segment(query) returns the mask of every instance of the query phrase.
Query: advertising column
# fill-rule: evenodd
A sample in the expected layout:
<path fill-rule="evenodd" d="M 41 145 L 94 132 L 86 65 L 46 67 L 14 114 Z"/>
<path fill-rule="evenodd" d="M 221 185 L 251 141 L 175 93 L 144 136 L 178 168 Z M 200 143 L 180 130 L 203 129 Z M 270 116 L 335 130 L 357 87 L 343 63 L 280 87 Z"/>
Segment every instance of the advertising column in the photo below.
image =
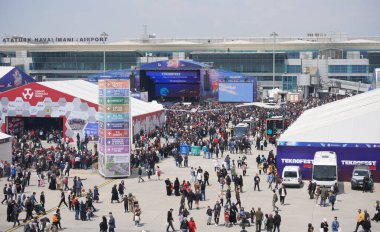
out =
<path fill-rule="evenodd" d="M 99 83 L 99 146 L 99 172 L 105 177 L 121 177 L 130 175 L 130 118 L 129 80 L 100 80 Z"/>

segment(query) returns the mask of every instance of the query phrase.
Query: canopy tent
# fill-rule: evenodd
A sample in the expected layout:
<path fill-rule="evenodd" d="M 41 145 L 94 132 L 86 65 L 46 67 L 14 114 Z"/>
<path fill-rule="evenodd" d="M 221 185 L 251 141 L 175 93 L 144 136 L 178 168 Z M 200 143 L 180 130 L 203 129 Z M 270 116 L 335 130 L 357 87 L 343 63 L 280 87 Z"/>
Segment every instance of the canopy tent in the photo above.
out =
<path fill-rule="evenodd" d="M 40 82 L 39 84 L 58 91 L 62 92 L 98 105 L 98 86 L 92 83 L 86 81 L 80 80 L 72 80 L 70 81 L 62 81 Z M 131 111 L 133 117 L 147 114 L 163 110 L 163 106 L 161 104 L 145 102 L 131 97 Z"/>
<path fill-rule="evenodd" d="M 287 165 L 296 165 L 300 166 L 306 179 L 311 178 L 312 164 L 315 152 L 320 151 L 331 151 L 336 153 L 339 170 L 338 180 L 349 181 L 352 174 L 352 170 L 355 165 L 369 165 L 371 170 L 377 170 L 377 167 L 380 162 L 380 123 L 378 123 L 380 116 L 380 89 L 378 89 L 358 95 L 334 102 L 305 111 L 280 137 L 277 148 L 277 166 L 280 171 Z M 374 176 L 375 181 L 379 181 L 380 177 L 380 172 L 371 172 Z"/>
<path fill-rule="evenodd" d="M 31 117 L 54 118 L 63 118 L 64 129 L 64 134 L 69 137 L 73 137 L 74 134 L 79 133 L 83 135 L 88 130 L 97 131 L 98 89 L 98 85 L 82 80 L 72 80 L 68 81 L 35 82 L 0 94 L 0 106 L 5 109 L 0 112 L 1 116 L 2 131 L 8 131 L 9 125 L 5 125 L 9 122 L 6 117 Z M 131 114 L 133 122 L 133 132 L 137 133 L 141 130 L 145 130 L 150 131 L 163 124 L 165 119 L 163 106 L 159 104 L 145 102 L 131 97 Z"/>
<path fill-rule="evenodd" d="M 0 132 L 0 152 L 1 150 L 0 156 L 0 160 L 5 160 L 3 161 L 11 162 L 12 160 L 12 139 L 11 141 L 12 136 L 9 135 L 4 133 Z"/>
<path fill-rule="evenodd" d="M 253 102 L 249 103 L 244 103 L 236 106 L 239 107 L 255 106 L 257 107 L 267 109 L 279 109 L 280 107 L 280 105 L 276 104 L 271 104 L 260 102 Z"/>
<path fill-rule="evenodd" d="M 380 89 L 378 89 L 337 101 L 315 108 L 306 111 L 280 136 L 279 142 L 308 142 L 341 143 L 365 143 L 380 144 L 380 123 L 378 123 L 380 116 Z"/>
<path fill-rule="evenodd" d="M 34 79 L 19 69 L 20 68 L 9 66 L 0 66 L 0 92 L 1 92 L 27 84 L 35 81 Z"/>

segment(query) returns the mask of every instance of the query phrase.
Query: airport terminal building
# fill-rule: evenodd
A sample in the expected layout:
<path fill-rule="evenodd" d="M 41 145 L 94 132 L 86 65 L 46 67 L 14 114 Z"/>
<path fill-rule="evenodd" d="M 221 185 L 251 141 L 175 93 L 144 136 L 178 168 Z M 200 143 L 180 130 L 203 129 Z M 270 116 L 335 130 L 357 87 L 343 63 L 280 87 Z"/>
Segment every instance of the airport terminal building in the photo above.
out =
<path fill-rule="evenodd" d="M 16 66 L 38 80 L 52 80 L 85 79 L 90 75 L 108 70 L 131 69 L 139 68 L 141 64 L 164 60 L 177 59 L 190 59 L 194 61 L 204 63 L 213 68 L 232 71 L 256 77 L 258 81 L 258 91 L 263 92 L 268 89 L 275 87 L 288 92 L 302 91 L 305 96 L 314 93 L 327 93 L 344 94 L 348 92 L 364 92 L 374 87 L 374 79 L 373 75 L 375 68 L 380 68 L 380 37 L 353 37 L 343 34 L 310 33 L 303 37 L 230 38 L 190 39 L 172 39 L 150 38 L 131 40 L 120 42 L 109 42 L 103 38 L 29 38 L 11 37 L 3 38 L 0 43 L 0 65 L 5 66 L 11 65 Z"/>

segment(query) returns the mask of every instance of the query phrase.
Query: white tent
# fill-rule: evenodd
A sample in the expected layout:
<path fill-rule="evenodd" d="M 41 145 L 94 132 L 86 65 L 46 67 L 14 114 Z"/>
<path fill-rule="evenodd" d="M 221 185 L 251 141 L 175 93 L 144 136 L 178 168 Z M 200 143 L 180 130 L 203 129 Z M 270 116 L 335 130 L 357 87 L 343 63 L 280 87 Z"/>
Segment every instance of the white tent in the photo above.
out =
<path fill-rule="evenodd" d="M 12 143 L 11 138 L 13 137 L 9 135 L 4 133 L 0 132 L 0 152 L 1 150 L 0 156 L 0 160 L 4 160 L 10 162 L 11 162 L 12 158 Z"/>
<path fill-rule="evenodd" d="M 254 102 L 250 103 L 244 103 L 236 106 L 239 107 L 254 106 L 267 109 L 279 109 L 280 107 L 280 105 L 270 104 L 265 103 L 261 102 Z"/>
<path fill-rule="evenodd" d="M 320 142 L 343 143 L 365 143 L 380 144 L 380 89 L 375 90 L 334 102 L 305 111 L 280 137 L 279 142 Z"/>
<path fill-rule="evenodd" d="M 80 80 L 71 80 L 69 81 L 60 81 L 40 82 L 40 84 L 44 86 L 79 98 L 98 105 L 98 86 L 92 83 L 86 81 Z M 131 97 L 131 111 L 133 117 L 151 113 L 163 110 L 163 106 L 161 104 L 145 102 Z"/>

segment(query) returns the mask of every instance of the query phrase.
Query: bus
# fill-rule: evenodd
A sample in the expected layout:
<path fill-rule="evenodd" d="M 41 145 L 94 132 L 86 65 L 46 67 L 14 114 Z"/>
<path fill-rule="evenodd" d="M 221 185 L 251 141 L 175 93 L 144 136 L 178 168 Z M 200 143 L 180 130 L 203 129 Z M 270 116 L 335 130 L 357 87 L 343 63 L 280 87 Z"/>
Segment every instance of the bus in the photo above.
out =
<path fill-rule="evenodd" d="M 233 138 L 239 139 L 239 140 L 243 138 L 244 136 L 248 136 L 249 134 L 249 125 L 246 123 L 240 123 L 236 125 L 233 130 Z"/>
<path fill-rule="evenodd" d="M 315 182 L 317 185 L 330 187 L 337 183 L 338 179 L 338 175 L 337 160 L 336 153 L 331 151 L 317 151 L 314 156 L 312 175 L 312 182 Z"/>

